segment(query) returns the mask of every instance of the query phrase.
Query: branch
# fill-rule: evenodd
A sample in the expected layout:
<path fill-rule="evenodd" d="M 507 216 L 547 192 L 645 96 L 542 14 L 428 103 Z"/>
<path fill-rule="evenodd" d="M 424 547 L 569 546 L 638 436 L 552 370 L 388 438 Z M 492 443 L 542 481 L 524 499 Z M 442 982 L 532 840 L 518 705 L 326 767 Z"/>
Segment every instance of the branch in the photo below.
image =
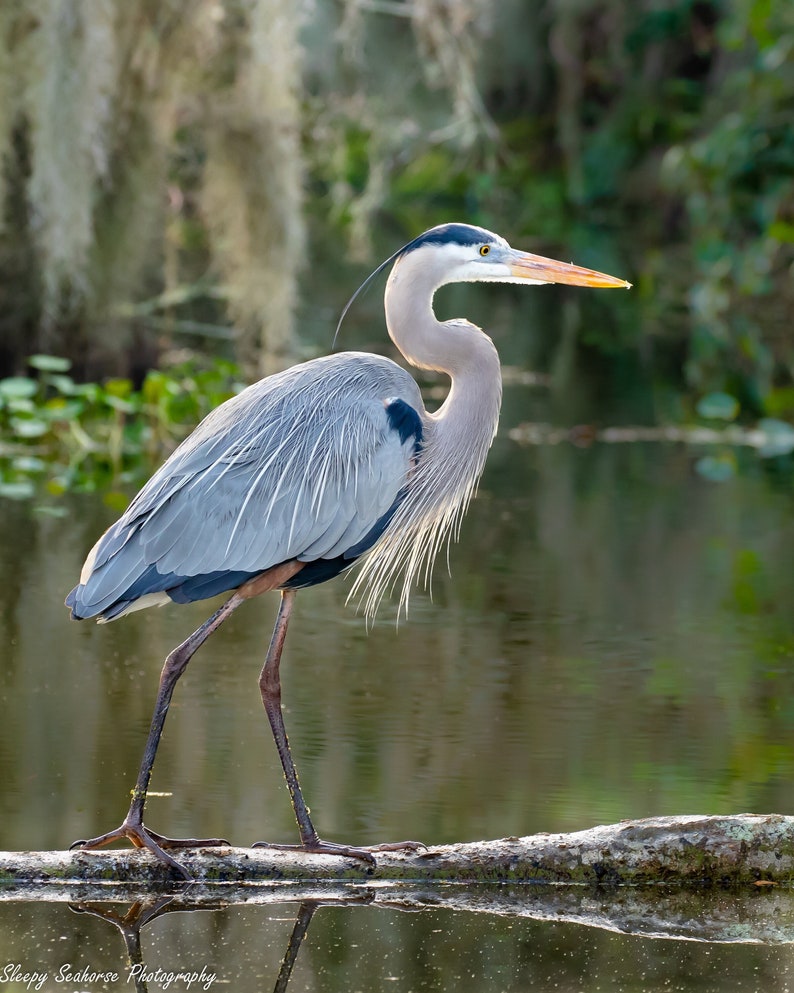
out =
<path fill-rule="evenodd" d="M 675 816 L 623 822 L 568 834 L 550 834 L 435 847 L 413 853 L 376 852 L 377 866 L 373 869 L 353 859 L 268 849 L 211 848 L 181 851 L 177 855 L 197 882 L 211 884 L 319 881 L 405 881 L 429 883 L 557 883 L 617 886 L 666 883 L 696 887 L 719 885 L 765 885 L 794 878 L 794 816 L 745 814 L 730 816 Z M 174 882 L 170 869 L 142 850 L 117 849 L 92 851 L 0 853 L 0 881 L 25 887 L 76 882 L 101 884 L 162 885 Z"/>

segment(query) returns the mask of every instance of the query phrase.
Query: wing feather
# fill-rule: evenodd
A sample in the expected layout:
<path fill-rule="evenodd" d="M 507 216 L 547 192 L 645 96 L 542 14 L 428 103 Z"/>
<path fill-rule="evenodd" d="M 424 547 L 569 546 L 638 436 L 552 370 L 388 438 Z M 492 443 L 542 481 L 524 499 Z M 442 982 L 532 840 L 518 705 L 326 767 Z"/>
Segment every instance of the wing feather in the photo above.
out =
<path fill-rule="evenodd" d="M 417 439 L 394 429 L 385 406 L 396 395 L 420 414 L 422 407 L 418 388 L 408 373 L 389 360 L 362 353 L 345 353 L 308 362 L 261 381 L 213 411 L 146 484 L 120 519 L 98 542 L 69 601 L 78 616 L 93 616 L 128 598 L 128 592 L 146 582 L 146 593 L 165 591 L 179 578 L 229 573 L 255 573 L 292 558 L 307 562 L 338 556 L 360 544 L 395 502 L 408 477 Z M 155 589 L 158 575 L 163 577 L 162 587 Z"/>

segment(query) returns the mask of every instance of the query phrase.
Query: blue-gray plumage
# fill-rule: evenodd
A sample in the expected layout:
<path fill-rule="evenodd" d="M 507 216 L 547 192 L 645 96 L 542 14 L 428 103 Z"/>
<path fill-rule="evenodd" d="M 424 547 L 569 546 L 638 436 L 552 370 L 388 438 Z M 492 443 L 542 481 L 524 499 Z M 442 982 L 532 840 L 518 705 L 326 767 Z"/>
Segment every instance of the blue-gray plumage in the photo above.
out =
<path fill-rule="evenodd" d="M 186 869 L 164 849 L 222 843 L 221 839 L 174 841 L 144 828 L 142 818 L 152 767 L 174 685 L 196 650 L 243 601 L 268 590 L 281 590 L 281 606 L 259 686 L 285 773 L 304 850 L 350 856 L 372 862 L 371 850 L 320 841 L 304 804 L 281 715 L 279 671 L 281 652 L 296 589 L 330 579 L 362 560 L 354 587 L 371 613 L 399 576 L 403 576 L 402 606 L 416 577 L 427 580 L 440 545 L 454 534 L 476 486 L 497 426 L 501 396 L 499 359 L 491 339 L 467 320 L 437 321 L 431 306 L 436 288 L 454 281 L 559 282 L 599 287 L 629 286 L 621 279 L 514 250 L 499 235 L 465 224 L 446 224 L 421 234 L 380 265 L 350 300 L 381 270 L 393 262 L 384 297 L 388 333 L 401 353 L 415 367 L 447 373 L 451 382 L 449 394 L 437 412 L 426 412 L 416 382 L 401 366 L 384 357 L 352 352 L 316 359 L 258 382 L 212 412 L 161 467 L 89 553 L 78 584 L 66 599 L 74 617 L 108 621 L 139 608 L 171 602 L 184 603 L 234 591 L 223 607 L 166 658 L 152 724 L 128 815 L 118 829 L 77 845 L 90 849 L 126 837 L 187 877 Z M 381 847 L 418 847 L 410 842 Z"/>
<path fill-rule="evenodd" d="M 256 383 L 211 413 L 141 490 L 122 517 L 101 538 L 90 555 L 84 575 L 66 600 L 75 617 L 107 620 L 166 599 L 184 603 L 231 590 L 277 564 L 294 559 L 307 565 L 285 586 L 296 588 L 328 579 L 347 568 L 376 542 L 403 496 L 410 468 L 418 454 L 422 440 L 421 395 L 412 377 L 389 359 L 363 353 L 350 353 L 313 360 Z"/>

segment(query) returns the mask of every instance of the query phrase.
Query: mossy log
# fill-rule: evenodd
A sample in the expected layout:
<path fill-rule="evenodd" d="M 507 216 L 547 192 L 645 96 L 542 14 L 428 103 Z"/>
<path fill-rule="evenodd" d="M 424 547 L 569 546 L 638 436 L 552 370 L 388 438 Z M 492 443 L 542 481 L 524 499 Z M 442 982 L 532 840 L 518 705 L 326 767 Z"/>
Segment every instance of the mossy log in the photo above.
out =
<path fill-rule="evenodd" d="M 224 884 L 323 881 L 454 883 L 530 883 L 614 886 L 667 883 L 692 887 L 779 884 L 794 880 L 794 817 L 773 814 L 763 815 L 746 814 L 730 816 L 674 816 L 622 822 L 567 834 L 547 834 L 427 848 L 414 852 L 379 852 L 374 868 L 354 859 L 269 849 L 211 848 L 188 850 L 177 855 L 197 883 Z M 160 886 L 175 882 L 172 870 L 141 850 L 114 849 L 93 851 L 0 853 L 0 882 L 20 887 L 70 883 Z"/>

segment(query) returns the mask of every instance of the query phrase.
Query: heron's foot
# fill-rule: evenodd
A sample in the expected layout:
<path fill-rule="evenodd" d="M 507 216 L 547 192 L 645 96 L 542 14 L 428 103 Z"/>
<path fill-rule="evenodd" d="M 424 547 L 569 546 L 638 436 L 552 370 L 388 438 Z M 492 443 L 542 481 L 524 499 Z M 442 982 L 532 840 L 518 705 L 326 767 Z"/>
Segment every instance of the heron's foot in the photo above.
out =
<path fill-rule="evenodd" d="M 260 842 L 255 843 L 252 847 L 259 847 L 285 851 L 300 851 L 313 854 L 324 854 L 356 858 L 370 865 L 376 865 L 376 860 L 372 852 L 393 851 L 416 851 L 428 847 L 422 843 L 410 841 L 391 843 L 386 843 L 370 846 L 348 846 L 331 842 L 326 842 L 317 837 L 307 843 L 294 845 Z"/>
<path fill-rule="evenodd" d="M 192 880 L 190 874 L 184 866 L 165 851 L 166 848 L 179 849 L 228 846 L 229 842 L 224 839 L 174 839 L 163 836 L 146 828 L 140 819 L 129 815 L 117 829 L 92 839 L 75 841 L 69 849 L 92 850 L 119 841 L 129 840 L 135 848 L 146 848 L 157 858 L 173 869 L 186 880 Z"/>

